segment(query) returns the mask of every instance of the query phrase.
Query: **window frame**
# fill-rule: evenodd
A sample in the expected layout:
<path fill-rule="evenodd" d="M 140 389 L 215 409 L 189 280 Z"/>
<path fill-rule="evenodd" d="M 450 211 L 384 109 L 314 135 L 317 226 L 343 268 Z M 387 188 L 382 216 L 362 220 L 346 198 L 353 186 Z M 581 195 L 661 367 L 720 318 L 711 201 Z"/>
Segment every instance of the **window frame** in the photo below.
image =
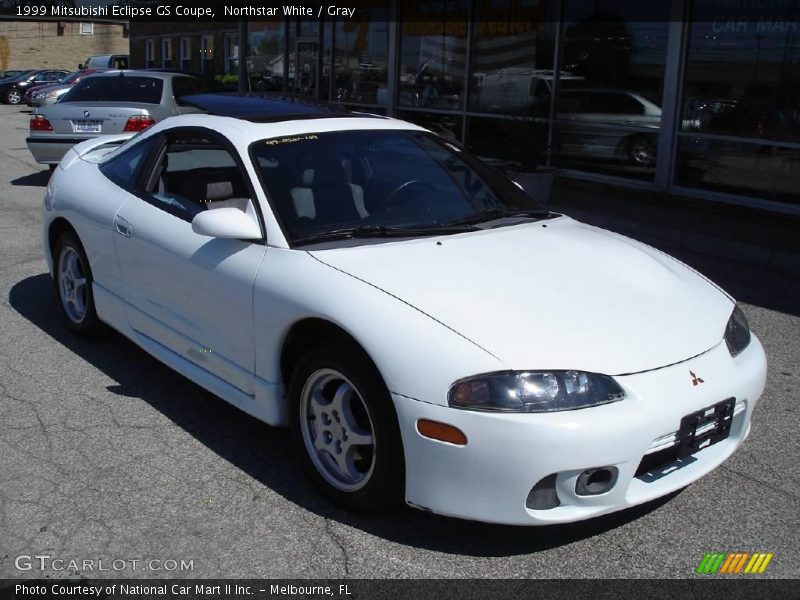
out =
<path fill-rule="evenodd" d="M 234 74 L 238 74 L 238 63 L 241 59 L 241 44 L 238 33 L 225 33 L 223 42 L 224 58 L 224 75 Z M 235 49 L 235 54 L 230 53 L 231 49 Z M 236 66 L 236 69 L 231 68 L 235 62 Z"/>
<path fill-rule="evenodd" d="M 180 61 L 180 68 L 183 70 L 189 70 L 191 63 L 191 54 L 192 38 L 189 36 L 184 36 L 179 39 Z"/>
<path fill-rule="evenodd" d="M 145 68 L 153 68 L 155 65 L 155 38 L 146 38 L 145 41 Z"/>
<path fill-rule="evenodd" d="M 215 42 L 213 34 L 201 34 L 200 39 L 200 69 L 202 74 L 208 74 L 213 71 L 214 49 Z M 211 68 L 206 67 L 209 62 L 211 67 Z"/>
<path fill-rule="evenodd" d="M 172 68 L 173 56 L 173 46 L 171 37 L 163 37 L 161 40 L 161 67 L 166 69 L 167 68 Z"/>
<path fill-rule="evenodd" d="M 133 195 L 138 195 L 142 181 L 144 172 L 148 167 L 151 160 L 154 149 L 158 145 L 157 134 L 141 139 L 129 148 L 121 149 L 120 152 L 106 158 L 103 162 L 98 165 L 98 169 L 106 179 L 121 189 Z M 146 152 L 135 176 L 133 179 L 133 185 L 129 187 L 114 179 L 105 172 L 104 167 L 112 163 L 121 157 L 137 149 L 144 144 L 152 144 L 152 147 Z"/>
<path fill-rule="evenodd" d="M 266 232 L 266 227 L 261 205 L 251 178 L 248 172 L 242 157 L 231 141 L 225 136 L 211 129 L 193 126 L 194 127 L 176 127 L 159 131 L 146 139 L 156 138 L 154 145 L 141 168 L 134 190 L 125 190 L 133 195 L 163 212 L 190 224 L 192 219 L 187 219 L 184 212 L 177 210 L 171 210 L 161 202 L 152 197 L 152 192 L 147 192 L 156 173 L 156 169 L 168 144 L 173 139 L 179 137 L 206 137 L 217 143 L 230 154 L 243 179 L 253 205 L 261 232 L 261 238 L 248 239 L 244 241 L 266 245 L 267 241 Z"/>

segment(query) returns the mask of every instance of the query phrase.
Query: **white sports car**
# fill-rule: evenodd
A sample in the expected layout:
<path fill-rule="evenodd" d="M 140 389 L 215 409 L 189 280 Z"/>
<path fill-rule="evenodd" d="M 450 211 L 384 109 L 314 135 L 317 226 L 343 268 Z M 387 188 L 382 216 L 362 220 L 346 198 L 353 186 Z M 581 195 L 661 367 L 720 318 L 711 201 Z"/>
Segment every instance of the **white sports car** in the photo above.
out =
<path fill-rule="evenodd" d="M 283 98 L 208 94 L 188 99 L 208 113 L 170 117 L 134 137 L 96 138 L 72 148 L 46 187 L 43 215 L 43 245 L 67 328 L 87 336 L 110 326 L 183 375 L 255 417 L 275 426 L 289 426 L 308 474 L 328 497 L 351 510 L 375 510 L 403 499 L 408 505 L 442 514 L 490 522 L 534 525 L 576 521 L 623 509 L 676 491 L 721 465 L 747 438 L 754 406 L 765 386 L 766 355 L 734 300 L 706 278 L 671 257 L 635 241 L 546 210 L 513 183 L 460 148 L 411 123 Z"/>

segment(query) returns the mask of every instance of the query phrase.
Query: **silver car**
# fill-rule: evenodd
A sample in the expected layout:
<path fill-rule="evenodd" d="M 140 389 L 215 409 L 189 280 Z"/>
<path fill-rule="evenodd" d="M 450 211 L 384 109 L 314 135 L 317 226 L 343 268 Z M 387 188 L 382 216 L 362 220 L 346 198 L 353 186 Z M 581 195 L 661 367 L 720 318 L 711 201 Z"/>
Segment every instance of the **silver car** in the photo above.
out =
<path fill-rule="evenodd" d="M 655 163 L 657 142 L 661 119 L 661 107 L 638 92 L 612 89 L 576 89 L 564 89 L 559 95 L 557 104 L 559 124 L 558 151 L 561 156 L 598 161 L 619 162 L 640 169 L 653 167 Z"/>
<path fill-rule="evenodd" d="M 78 82 L 56 104 L 37 108 L 31 116 L 29 136 L 26 140 L 29 149 L 37 163 L 55 166 L 72 146 L 88 139 L 103 135 L 140 131 L 169 116 L 191 112 L 199 112 L 197 108 L 180 105 L 177 99 L 182 96 L 205 91 L 205 85 L 202 79 L 181 73 L 123 70 L 115 70 L 92 75 Z"/>

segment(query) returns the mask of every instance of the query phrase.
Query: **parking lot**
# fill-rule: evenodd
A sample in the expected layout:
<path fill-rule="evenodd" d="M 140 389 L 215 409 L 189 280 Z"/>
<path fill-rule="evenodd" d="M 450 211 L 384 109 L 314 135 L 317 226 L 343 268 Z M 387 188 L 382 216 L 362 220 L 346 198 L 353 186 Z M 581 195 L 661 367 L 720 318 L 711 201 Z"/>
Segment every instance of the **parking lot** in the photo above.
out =
<path fill-rule="evenodd" d="M 29 111 L 3 104 L 0 108 L 0 440 L 0 578 L 56 576 L 197 577 L 402 577 L 407 578 L 692 577 L 705 552 L 770 552 L 775 554 L 763 577 L 800 577 L 800 285 L 797 277 L 690 252 L 679 257 L 736 293 L 769 356 L 768 386 L 755 412 L 752 435 L 738 453 L 713 473 L 677 494 L 635 509 L 582 523 L 542 528 L 512 528 L 445 519 L 403 507 L 383 516 L 361 517 L 337 510 L 320 497 L 300 472 L 292 454 L 287 431 L 266 427 L 168 369 L 118 334 L 92 343 L 69 336 L 60 321 L 40 244 L 40 209 L 49 171 L 34 163 L 25 145 Z M 40 570 L 37 562 L 27 571 L 17 557 L 31 555 L 79 561 L 78 568 Z M 125 565 L 98 573 L 95 568 L 101 558 L 107 564 Z M 167 569 L 171 561 L 189 563 L 184 571 Z M 85 569 L 84 560 L 93 560 L 94 570 Z"/>

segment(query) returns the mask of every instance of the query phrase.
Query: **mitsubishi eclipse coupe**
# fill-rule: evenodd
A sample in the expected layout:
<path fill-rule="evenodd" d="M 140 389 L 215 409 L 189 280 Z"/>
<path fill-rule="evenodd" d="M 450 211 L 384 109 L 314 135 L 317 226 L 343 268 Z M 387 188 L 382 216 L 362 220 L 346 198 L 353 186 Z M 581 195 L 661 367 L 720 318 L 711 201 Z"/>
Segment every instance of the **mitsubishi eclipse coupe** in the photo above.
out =
<path fill-rule="evenodd" d="M 46 187 L 43 214 L 44 250 L 66 326 L 77 335 L 93 336 L 111 327 L 190 380 L 270 425 L 290 427 L 303 468 L 327 497 L 351 510 L 374 511 L 401 501 L 429 512 L 489 522 L 534 525 L 577 521 L 643 503 L 682 488 L 720 466 L 749 436 L 752 411 L 765 386 L 766 356 L 736 302 L 712 282 L 670 256 L 630 239 L 546 210 L 518 186 L 459 147 L 413 124 L 283 97 L 203 94 L 185 99 L 204 113 L 171 117 L 134 136 L 98 137 L 70 149 Z"/>

